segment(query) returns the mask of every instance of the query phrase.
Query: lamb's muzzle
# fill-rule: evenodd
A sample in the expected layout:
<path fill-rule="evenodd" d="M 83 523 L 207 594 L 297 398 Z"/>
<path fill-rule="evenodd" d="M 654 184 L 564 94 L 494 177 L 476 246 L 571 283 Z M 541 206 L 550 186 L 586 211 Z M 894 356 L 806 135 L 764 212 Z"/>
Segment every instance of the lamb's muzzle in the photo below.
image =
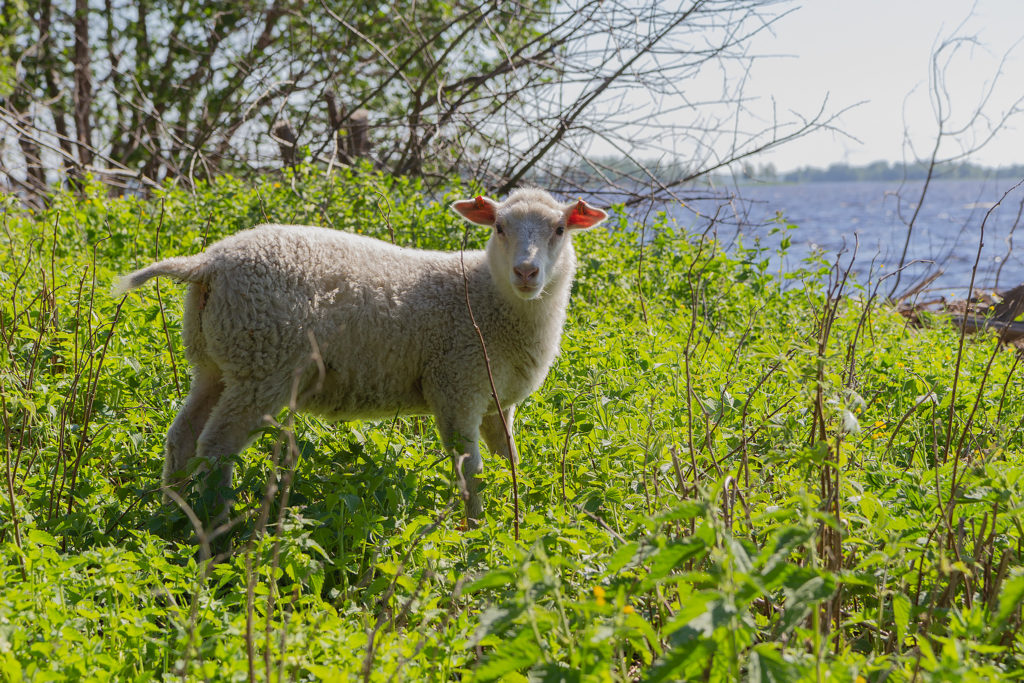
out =
<path fill-rule="evenodd" d="M 467 514 L 471 524 L 483 518 L 477 478 L 483 466 L 478 444 L 481 436 L 491 451 L 515 460 L 496 409 L 482 349 L 467 309 L 465 290 L 486 346 L 495 386 L 510 429 L 516 406 L 541 384 L 557 353 L 576 264 L 571 238 L 573 232 L 598 225 L 608 214 L 582 201 L 562 204 L 540 189 L 519 189 L 501 203 L 483 196 L 455 202 L 450 207 L 469 221 L 493 228 L 486 250 L 460 254 L 400 248 L 375 239 L 317 227 L 264 225 L 227 237 L 199 255 L 166 259 L 123 277 L 116 286 L 125 292 L 158 275 L 171 276 L 189 282 L 183 322 L 184 345 L 194 371 L 190 392 L 167 434 L 163 483 L 180 489 L 189 471 L 200 472 L 226 511 L 232 475 L 231 457 L 240 452 L 265 419 L 289 403 L 296 376 L 299 382 L 299 408 L 337 419 L 384 418 L 400 414 L 434 414 L 443 441 L 464 481 Z M 311 361 L 311 336 L 319 348 L 322 364 Z"/>

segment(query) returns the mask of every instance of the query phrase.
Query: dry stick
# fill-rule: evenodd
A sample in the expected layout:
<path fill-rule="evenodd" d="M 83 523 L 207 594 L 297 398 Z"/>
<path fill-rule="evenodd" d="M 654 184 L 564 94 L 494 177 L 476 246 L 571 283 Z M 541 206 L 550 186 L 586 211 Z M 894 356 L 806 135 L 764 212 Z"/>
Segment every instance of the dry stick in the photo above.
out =
<path fill-rule="evenodd" d="M 76 446 L 76 456 L 69 489 L 67 513 L 71 513 L 79 468 L 86 448 L 90 445 L 93 439 L 89 438 L 87 433 L 93 416 L 93 409 L 99 381 L 109 344 L 114 335 L 114 331 L 119 321 L 123 305 L 128 297 L 124 297 L 119 303 L 115 311 L 114 319 L 110 324 L 106 339 L 104 340 L 94 371 L 92 363 L 94 353 L 90 353 L 90 371 L 91 385 L 87 384 L 87 392 L 83 409 L 82 423 L 79 432 L 80 436 Z M 93 269 L 94 277 L 93 286 L 94 292 L 96 287 L 95 276 L 95 246 L 93 256 Z"/>
<path fill-rule="evenodd" d="M 156 283 L 156 291 L 163 329 L 171 362 L 171 365 L 174 378 L 177 397 L 181 400 L 181 392 L 173 347 L 171 341 L 166 319 L 161 295 L 159 278 Z M 161 211 L 156 231 L 155 240 L 156 253 L 155 258 L 159 261 L 159 238 L 164 218 L 165 202 L 161 199 Z"/>
<path fill-rule="evenodd" d="M 646 213 L 640 222 L 641 231 L 638 249 L 637 276 L 637 283 L 636 287 L 641 313 L 648 337 L 651 339 L 652 355 L 655 341 L 649 323 L 643 287 L 644 278 L 643 271 L 644 247 L 646 239 L 646 226 L 653 203 L 648 205 Z M 651 434 L 653 429 L 654 398 L 652 394 L 647 416 L 647 430 L 645 448 L 645 456 L 642 470 L 643 480 L 643 488 L 648 514 L 652 513 L 652 508 L 648 484 L 648 477 L 647 468 L 650 455 Z M 564 499 L 564 452 L 563 454 L 563 501 Z M 657 467 L 653 478 L 657 479 Z"/>
<path fill-rule="evenodd" d="M 518 541 L 520 536 L 519 531 L 519 504 L 517 470 L 514 454 L 515 448 L 509 427 L 497 393 L 489 358 L 482 332 L 476 321 L 471 305 L 469 291 L 469 283 L 464 261 L 464 255 L 468 242 L 468 233 L 469 229 L 468 224 L 464 230 L 463 244 L 460 253 L 460 262 L 464 285 L 465 300 L 470 319 L 480 343 L 491 389 L 491 394 L 498 412 L 503 428 L 509 455 L 509 461 L 512 479 L 514 514 L 514 537 Z M 461 461 L 455 465 L 461 477 Z"/>
<path fill-rule="evenodd" d="M 287 455 L 281 489 L 281 498 L 276 522 L 277 532 L 273 541 L 270 577 L 274 576 L 279 565 L 282 530 L 299 457 L 299 451 L 295 438 L 295 417 L 300 403 L 299 388 L 302 372 L 298 368 L 293 376 L 288 418 L 285 429 L 287 441 Z M 264 665 L 266 680 L 270 681 L 271 663 L 271 621 L 275 607 L 277 583 L 273 582 L 269 584 L 265 624 L 264 657 Z M 317 384 L 313 391 L 319 391 L 325 376 L 325 367 L 315 336 L 309 331 L 308 336 L 311 346 L 311 360 L 316 364 L 319 374 Z M 286 636 L 287 618 L 282 624 L 279 640 L 282 652 Z M 268 480 L 268 493 L 265 500 L 264 508 L 269 510 L 269 504 L 273 494 L 269 492 L 270 485 Z M 261 509 L 262 524 L 266 524 L 266 517 Z"/>
<path fill-rule="evenodd" d="M 1016 354 L 1014 363 L 1010 370 L 1004 383 L 1001 395 L 999 407 L 997 411 L 996 422 L 998 423 L 1001 418 L 1009 383 L 1014 373 L 1024 354 L 1019 349 Z"/>
<path fill-rule="evenodd" d="M 952 443 L 955 402 L 962 365 L 964 348 L 967 331 L 967 322 L 968 316 L 964 315 L 961 321 L 960 333 L 955 367 L 946 427 L 946 436 L 943 451 L 943 464 L 947 461 Z M 1024 179 L 1016 183 L 1003 194 L 998 201 L 987 210 L 981 224 L 976 255 L 972 268 L 970 281 L 968 289 L 968 298 L 974 287 L 978 268 L 984 244 L 985 229 L 988 219 L 1008 195 L 1024 184 Z M 956 486 L 959 461 L 959 455 L 954 460 L 951 476 L 951 487 Z M 954 488 L 951 488 L 949 503 L 945 513 L 950 524 L 952 519 Z"/>
<path fill-rule="evenodd" d="M 1012 255 L 1013 251 L 1013 239 L 1016 228 L 1020 225 L 1021 219 L 1024 214 L 1024 199 L 1022 199 L 1018 207 L 1018 211 L 1014 221 L 1010 228 L 1006 239 L 1007 245 L 1007 249 L 1006 256 L 1002 258 L 996 272 L 994 280 L 993 289 L 998 291 L 999 282 L 1003 268 Z"/>
<path fill-rule="evenodd" d="M 263 502 L 255 528 L 255 534 L 249 545 L 245 563 L 246 579 L 246 616 L 245 635 L 248 675 L 249 681 L 255 681 L 254 609 L 256 577 L 253 568 L 253 557 L 257 537 L 263 535 L 268 517 L 271 503 L 278 490 L 277 480 L 278 465 L 280 461 L 280 439 L 275 443 L 272 453 L 272 466 L 265 486 Z"/>
<path fill-rule="evenodd" d="M 895 436 L 913 413 L 922 405 L 930 401 L 934 409 L 938 404 L 937 397 L 933 391 L 919 397 L 911 407 L 906 411 L 890 434 L 889 439 L 883 453 L 883 459 L 887 456 L 894 442 Z M 903 473 L 906 473 L 910 466 L 913 458 L 911 457 L 903 468 Z"/>
<path fill-rule="evenodd" d="M 951 476 L 950 491 L 947 501 L 948 509 L 944 516 L 948 521 L 947 527 L 951 529 L 952 521 L 952 512 L 955 505 L 955 493 L 968 473 L 966 466 L 957 479 L 956 466 L 964 447 L 965 442 L 982 399 L 982 395 L 994 361 L 1003 344 L 997 339 L 978 387 L 978 391 L 972 411 L 963 427 L 956 449 L 956 454 L 954 464 L 954 470 Z M 964 575 L 965 589 L 964 595 L 968 602 L 968 607 L 971 606 L 973 592 L 971 579 L 969 575 Z M 961 550 L 958 544 L 950 544 L 958 560 L 963 561 Z M 959 522 L 963 524 L 963 518 Z M 968 456 L 968 461 L 972 460 Z"/>
<path fill-rule="evenodd" d="M 2 385 L 0 385 L 0 406 L 2 406 L 2 415 L 6 445 L 5 452 L 6 477 L 8 497 L 14 534 L 15 543 L 19 550 L 22 548 L 21 540 L 19 515 L 18 515 L 13 492 L 14 486 L 10 447 L 7 437 L 10 433 L 8 417 L 6 396 L 4 395 Z M 27 575 L 24 557 L 19 553 L 19 564 L 22 580 L 27 581 Z"/>
<path fill-rule="evenodd" d="M 398 562 L 395 574 L 378 602 L 383 606 L 392 598 L 397 587 L 398 579 L 402 574 L 412 554 L 427 535 L 434 532 L 446 519 L 454 509 L 454 504 L 448 504 L 435 518 L 433 522 L 420 530 Z M 387 620 L 382 613 L 378 618 L 373 629 L 367 629 L 367 652 L 364 658 L 361 670 L 363 680 L 368 683 L 373 670 L 373 664 L 376 654 L 376 637 Z M 408 614 L 416 595 L 427 577 L 425 571 L 421 577 L 409 600 L 399 614 L 399 619 L 404 619 Z M 457 584 L 457 589 L 461 588 L 462 577 Z M 390 621 L 393 627 L 396 622 L 393 617 Z"/>
<path fill-rule="evenodd" d="M 264 535 L 269 516 L 270 506 L 280 489 L 281 499 L 276 524 L 278 531 L 273 544 L 270 577 L 274 576 L 279 563 L 280 551 L 280 534 L 287 509 L 299 453 L 295 437 L 295 416 L 299 406 L 309 394 L 319 392 L 322 388 L 326 370 L 314 333 L 308 332 L 311 351 L 309 359 L 317 368 L 317 382 L 300 397 L 299 390 L 302 372 L 298 368 L 293 375 L 288 421 L 284 427 L 288 445 L 283 479 L 279 475 L 281 440 L 277 441 L 273 450 L 271 473 L 268 478 L 255 530 L 257 536 L 250 542 L 246 558 L 247 586 L 246 621 L 246 636 L 247 658 L 250 680 L 255 680 L 255 658 L 253 628 L 253 615 L 255 596 L 255 575 L 251 569 L 256 540 Z M 270 638 L 271 634 L 271 620 L 275 606 L 276 582 L 269 587 L 265 626 L 264 655 L 264 671 L 266 680 L 270 680 L 271 662 Z M 279 637 L 279 651 L 284 652 L 289 614 L 285 613 Z M 281 672 L 283 657 L 279 663 L 279 680 L 283 679 Z M 272 417 L 266 416 L 267 421 L 273 423 Z M 282 486 L 277 486 L 280 479 Z"/>
<path fill-rule="evenodd" d="M 539 141 L 531 150 L 541 148 L 522 165 L 503 185 L 497 192 L 503 194 L 516 185 L 530 170 L 538 162 L 543 158 L 554 145 L 558 143 L 571 128 L 575 121 L 589 106 L 595 100 L 623 74 L 633 67 L 634 63 L 642 57 L 651 53 L 659 42 L 686 20 L 705 3 L 700 0 L 686 10 L 680 13 L 659 32 L 629 58 L 624 60 L 619 68 L 613 73 L 607 76 L 592 90 L 582 95 L 578 98 L 569 112 L 560 118 L 558 125 L 546 141 L 542 145 Z"/>
<path fill-rule="evenodd" d="M 937 401 L 932 401 L 932 447 L 936 457 L 934 458 L 935 484 L 937 503 L 937 507 L 940 511 L 944 509 L 941 497 L 941 491 L 939 475 L 938 442 L 934 427 L 936 420 L 935 414 L 938 406 Z M 918 578 L 914 596 L 914 605 L 919 607 L 919 600 L 923 579 L 925 554 L 922 549 L 918 564 Z M 922 548 L 928 548 L 932 538 L 941 524 L 949 524 L 944 514 L 939 514 L 936 522 L 929 531 Z"/>
<path fill-rule="evenodd" d="M 380 198 L 377 203 L 378 212 L 382 215 L 389 233 L 390 239 L 392 244 L 396 244 L 394 229 L 390 218 L 392 210 L 390 201 L 386 194 L 382 191 L 375 188 L 372 190 Z M 387 210 L 383 210 L 380 200 L 382 200 L 386 204 Z"/>
<path fill-rule="evenodd" d="M 44 334 L 49 323 L 44 317 L 45 302 L 41 293 L 32 299 L 34 300 L 28 305 L 32 306 L 37 298 L 41 303 L 39 315 L 39 332 L 35 342 L 27 379 L 23 389 L 26 393 L 32 391 Z M 26 415 L 22 421 L 14 470 L 18 469 L 25 444 L 26 430 L 31 420 L 31 415 Z M 54 499 L 51 486 L 50 509 L 48 520 L 52 514 Z M 54 480 L 55 482 L 58 464 L 54 464 Z M 51 311 L 51 321 L 55 312 Z M 30 320 L 26 311 L 26 321 Z"/>
<path fill-rule="evenodd" d="M 644 246 L 646 235 L 646 225 L 647 217 L 646 214 L 641 224 L 641 231 L 638 250 L 637 277 L 637 292 L 643 321 L 649 336 L 651 333 L 643 289 L 643 268 Z M 648 215 L 650 210 L 649 204 Z"/>
<path fill-rule="evenodd" d="M 201 554 L 200 559 L 204 562 L 212 557 L 210 542 L 210 536 L 206 531 L 192 507 L 188 504 L 180 494 L 171 487 L 166 486 L 162 486 L 160 490 L 165 495 L 173 501 L 185 514 L 189 521 L 192 525 L 200 545 L 200 550 Z"/>
<path fill-rule="evenodd" d="M 567 501 L 565 485 L 566 465 L 566 459 L 570 438 L 575 424 L 574 409 L 575 400 L 570 403 L 570 413 L 569 424 L 567 428 L 560 459 L 560 482 L 563 510 Z"/>
<path fill-rule="evenodd" d="M 745 331 L 737 343 L 726 366 L 725 373 L 727 378 L 719 394 L 721 402 L 724 404 L 726 394 L 738 377 L 738 374 L 731 372 L 737 360 L 739 352 L 744 348 L 747 338 L 751 335 L 753 326 L 757 315 L 756 313 L 751 315 Z M 710 429 L 706 429 L 706 445 L 709 451 L 712 452 L 713 440 L 714 435 L 719 428 L 724 417 L 724 411 L 720 411 L 719 415 L 710 426 Z"/>
<path fill-rule="evenodd" d="M 388 683 L 394 680 L 404 666 L 418 656 L 426 644 L 428 639 L 425 633 L 420 639 L 414 651 L 408 656 L 400 658 L 395 668 L 391 673 L 388 679 Z M 453 619 L 467 610 L 468 606 L 454 612 L 446 612 L 439 625 L 434 630 L 439 633 L 444 633 Z M 468 578 L 464 575 L 458 578 L 452 592 L 452 599 L 458 599 L 461 595 L 462 587 Z"/>
<path fill-rule="evenodd" d="M 158 486 L 144 491 L 136 497 L 127 507 L 105 530 L 103 535 L 108 536 L 117 528 L 130 511 L 137 505 L 153 494 L 161 491 L 162 486 Z M 120 541 L 120 537 L 114 541 L 116 543 Z"/>
<path fill-rule="evenodd" d="M 211 551 L 210 538 L 195 512 L 179 493 L 170 487 L 162 486 L 161 491 L 176 504 L 184 513 L 193 527 L 200 545 L 200 561 L 199 566 L 201 573 L 196 584 L 196 592 L 192 595 L 185 647 L 185 652 L 181 670 L 183 679 L 188 670 L 195 640 L 195 633 L 198 620 L 199 592 L 210 571 L 213 564 Z"/>
<path fill-rule="evenodd" d="M 857 256 L 856 250 L 841 277 L 838 276 L 840 264 L 838 255 L 833 269 L 837 276 L 835 283 L 830 285 L 826 293 L 825 309 L 822 314 L 819 331 L 814 409 L 810 441 L 811 447 L 818 441 L 827 442 L 827 426 L 824 411 L 824 380 L 825 358 L 832 327 L 837 316 L 842 294 Z M 821 494 L 825 512 L 834 512 L 836 529 L 841 529 L 840 502 L 841 472 L 839 465 L 842 442 L 842 430 L 836 430 L 834 453 L 835 465 L 824 462 L 820 473 Z M 842 549 L 840 532 L 820 522 L 819 556 L 827 559 L 826 569 L 837 572 L 842 566 Z M 841 584 L 834 597 L 819 609 L 830 613 L 834 620 L 837 636 L 834 643 L 838 653 L 841 639 Z M 817 620 L 820 627 L 824 629 L 829 627 L 828 613 L 824 620 Z"/>
<path fill-rule="evenodd" d="M 262 502 L 254 529 L 255 533 L 248 546 L 246 553 L 246 623 L 245 634 L 248 674 L 250 682 L 255 680 L 254 606 L 255 600 L 255 573 L 252 566 L 252 562 L 256 541 L 264 536 L 271 506 L 274 498 L 278 492 L 281 440 L 277 439 L 272 451 L 271 470 L 266 483 Z M 322 358 L 314 335 L 310 331 L 309 336 L 311 347 L 310 361 L 316 364 L 318 371 L 318 382 L 310 391 L 318 391 L 322 386 L 325 370 Z M 300 373 L 296 372 L 293 378 L 292 393 L 289 407 L 291 411 L 289 427 L 294 428 L 294 413 L 299 400 L 297 395 Z M 264 669 L 269 681 L 269 626 L 265 656 Z M 282 498 L 281 514 L 287 506 L 287 495 Z M 277 540 L 275 546 L 275 568 L 277 560 Z M 286 486 L 290 485 L 291 479 L 286 477 Z M 268 608 L 268 620 L 272 610 Z"/>
<path fill-rule="evenodd" d="M 741 411 L 740 443 L 727 454 L 723 460 L 729 459 L 738 449 L 743 451 L 734 477 L 738 479 L 741 469 L 744 474 L 744 485 L 745 489 L 750 489 L 749 456 L 748 441 L 762 428 L 759 427 L 747 437 L 746 432 L 746 423 L 750 404 L 754 396 L 781 365 L 781 360 L 770 367 L 749 393 Z M 748 508 L 747 513 L 748 522 L 750 517 Z"/>
<path fill-rule="evenodd" d="M 989 377 L 992 366 L 1002 347 L 1002 343 L 997 338 L 982 376 L 979 383 L 975 402 L 971 412 L 964 426 L 956 448 L 957 458 L 963 451 L 964 445 L 982 399 L 986 383 Z"/>
<path fill-rule="evenodd" d="M 898 264 L 897 276 L 892 288 L 889 293 L 888 298 L 892 300 L 899 286 L 902 272 L 915 224 L 921 209 L 924 205 L 937 163 L 937 157 L 943 136 L 940 125 L 940 131 L 936 138 L 928 166 L 927 174 L 912 216 L 907 225 L 906 237 Z"/>
<path fill-rule="evenodd" d="M 653 514 L 653 510 L 649 488 L 647 467 L 650 460 L 651 445 L 653 428 L 653 420 L 655 396 L 652 394 L 648 405 L 647 416 L 647 428 L 645 436 L 644 451 L 644 461 L 642 467 L 642 483 L 647 513 L 649 516 Z M 655 466 L 654 480 L 656 481 L 657 477 L 657 467 Z"/>
<path fill-rule="evenodd" d="M 72 413 L 77 397 L 82 378 L 82 365 L 79 346 L 79 336 L 80 324 L 76 324 L 75 328 L 73 357 L 74 361 L 74 370 L 73 379 L 69 391 L 65 393 L 60 410 L 60 422 L 58 430 L 57 461 L 61 463 L 64 459 L 65 443 L 70 440 L 68 426 L 68 420 L 69 416 L 73 418 Z M 75 320 L 81 320 L 81 303 L 85 280 L 88 271 L 80 278 L 76 302 Z M 27 468 L 31 470 L 35 457 L 34 455 Z"/>
<path fill-rule="evenodd" d="M 692 400 L 693 394 L 691 368 L 691 347 L 696 326 L 698 297 L 694 281 L 693 272 L 698 260 L 702 257 L 705 244 L 705 238 L 715 224 L 717 217 L 717 213 L 702 234 L 697 253 L 692 260 L 687 271 L 687 281 L 690 291 L 690 302 L 691 310 L 690 323 L 686 343 L 683 351 L 686 387 L 687 434 L 689 451 L 694 480 L 694 485 L 696 489 L 698 471 L 694 449 Z M 718 469 L 717 463 L 712 455 L 712 460 Z M 719 475 L 721 475 L 721 471 L 719 467 Z"/>

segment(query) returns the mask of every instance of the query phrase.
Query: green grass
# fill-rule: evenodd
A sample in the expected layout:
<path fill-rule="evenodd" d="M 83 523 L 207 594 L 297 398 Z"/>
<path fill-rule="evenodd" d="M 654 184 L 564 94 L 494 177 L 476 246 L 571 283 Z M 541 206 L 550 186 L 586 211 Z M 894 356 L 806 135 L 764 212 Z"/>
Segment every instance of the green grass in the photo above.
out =
<path fill-rule="evenodd" d="M 560 356 L 545 384 L 518 413 L 520 539 L 513 538 L 512 476 L 506 463 L 486 457 L 486 524 L 465 532 L 448 465 L 430 419 L 327 425 L 313 418 L 283 414 L 240 459 L 235 556 L 216 565 L 199 561 L 186 514 L 158 501 L 162 440 L 189 381 L 179 337 L 183 288 L 165 280 L 118 300 L 109 294 L 112 278 L 164 255 L 195 252 L 216 239 L 265 220 L 325 224 L 422 247 L 458 249 L 465 226 L 444 206 L 476 189 L 453 186 L 451 197 L 428 197 L 412 182 L 365 173 L 300 174 L 253 187 L 229 178 L 188 191 L 169 188 L 151 200 L 105 197 L 98 187 L 54 197 L 47 211 L 32 214 L 8 198 L 2 211 L 0 298 L 2 441 L 0 489 L 0 680 L 458 680 L 990 680 L 1022 675 L 1024 408 L 1017 356 L 988 336 L 967 337 L 940 322 L 919 330 L 822 261 L 778 279 L 758 246 L 730 253 L 660 216 L 649 222 L 644 246 L 626 221 L 576 238 L 581 267 Z M 268 478 L 280 484 L 266 504 Z"/>

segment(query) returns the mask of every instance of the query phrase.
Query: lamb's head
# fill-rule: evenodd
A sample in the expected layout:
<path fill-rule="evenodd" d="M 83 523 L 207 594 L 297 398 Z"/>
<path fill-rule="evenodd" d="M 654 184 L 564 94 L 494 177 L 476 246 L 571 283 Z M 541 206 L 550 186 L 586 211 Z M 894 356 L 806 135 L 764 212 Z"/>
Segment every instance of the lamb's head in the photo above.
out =
<path fill-rule="evenodd" d="M 542 189 L 517 189 L 501 204 L 484 196 L 454 202 L 450 207 L 469 221 L 493 228 L 487 249 L 493 275 L 497 279 L 505 279 L 516 295 L 525 300 L 536 299 L 557 272 L 559 262 L 574 231 L 593 227 L 607 218 L 607 213 L 581 200 L 564 204 L 558 202 Z"/>

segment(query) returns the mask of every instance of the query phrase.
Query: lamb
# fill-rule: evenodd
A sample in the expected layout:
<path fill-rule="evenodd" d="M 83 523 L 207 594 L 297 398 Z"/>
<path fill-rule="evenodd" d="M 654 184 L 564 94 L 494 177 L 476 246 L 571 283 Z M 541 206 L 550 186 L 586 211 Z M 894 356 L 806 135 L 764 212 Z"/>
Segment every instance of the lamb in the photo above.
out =
<path fill-rule="evenodd" d="M 511 429 L 516 406 L 541 385 L 557 353 L 576 266 L 571 234 L 600 224 L 608 214 L 582 200 L 562 205 L 542 189 L 517 189 L 502 203 L 483 196 L 454 202 L 450 208 L 472 223 L 493 228 L 485 251 L 439 252 L 403 248 L 364 236 L 312 226 L 261 225 L 221 240 L 200 254 L 166 259 L 120 278 L 115 289 L 124 293 L 159 275 L 188 282 L 182 331 L 186 355 L 194 370 L 190 392 L 167 434 L 163 482 L 167 487 L 182 489 L 190 469 L 203 477 L 221 511 L 231 506 L 223 494 L 231 488 L 233 457 L 242 451 L 265 420 L 298 396 L 296 408 L 338 420 L 390 418 L 398 414 L 434 414 L 440 435 L 465 486 L 460 488 L 470 526 L 483 520 L 478 477 L 484 467 L 478 444 L 481 435 L 490 451 L 517 462 L 516 448 L 505 434 L 503 422 Z M 466 303 L 466 284 L 472 312 L 483 338 L 504 420 L 497 412 L 483 352 Z M 322 363 L 313 362 L 311 350 L 315 341 Z"/>

